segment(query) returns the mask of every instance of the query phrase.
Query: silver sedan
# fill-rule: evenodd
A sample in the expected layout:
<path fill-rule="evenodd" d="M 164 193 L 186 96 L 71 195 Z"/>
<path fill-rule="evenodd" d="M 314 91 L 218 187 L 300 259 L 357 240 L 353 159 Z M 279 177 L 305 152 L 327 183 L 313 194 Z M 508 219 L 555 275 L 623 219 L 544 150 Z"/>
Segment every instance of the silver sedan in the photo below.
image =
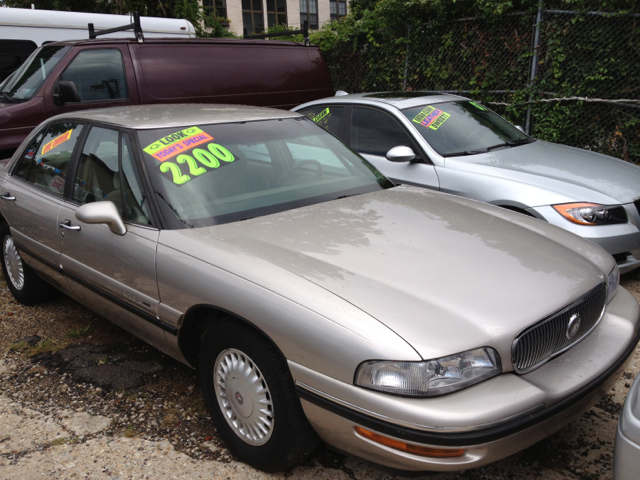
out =
<path fill-rule="evenodd" d="M 15 299 L 27 304 L 41 301 L 57 288 L 171 356 L 198 369 L 205 402 L 218 432 L 236 457 L 264 471 L 285 471 L 308 456 L 321 439 L 338 449 L 385 466 L 408 471 L 451 471 L 480 466 L 517 452 L 556 431 L 594 404 L 616 381 L 631 358 L 640 335 L 640 307 L 631 294 L 619 286 L 619 270 L 610 254 L 596 245 L 556 227 L 507 210 L 455 196 L 408 186 L 396 187 L 367 162 L 302 114 L 243 106 L 159 105 L 77 112 L 51 118 L 36 129 L 0 170 L 0 231 L 2 270 Z"/>
<path fill-rule="evenodd" d="M 485 202 L 530 215 L 581 236 L 601 246 L 614 256 L 622 273 L 640 267 L 640 168 L 627 162 L 593 152 L 533 139 L 481 104 L 456 95 L 429 94 L 424 92 L 387 92 L 338 96 L 306 103 L 295 108 L 343 140 L 395 183 L 421 186 Z"/>

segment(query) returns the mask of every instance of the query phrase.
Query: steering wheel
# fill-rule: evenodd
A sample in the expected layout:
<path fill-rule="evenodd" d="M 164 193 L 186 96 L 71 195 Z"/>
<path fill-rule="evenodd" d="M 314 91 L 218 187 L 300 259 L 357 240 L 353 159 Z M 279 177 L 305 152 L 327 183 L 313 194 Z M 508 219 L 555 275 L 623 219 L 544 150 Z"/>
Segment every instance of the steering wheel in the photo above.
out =
<path fill-rule="evenodd" d="M 316 160 L 311 159 L 307 160 L 304 160 L 297 163 L 288 169 L 275 181 L 279 184 L 287 177 L 295 171 L 300 168 L 306 165 L 313 165 L 317 167 L 317 171 L 315 180 L 319 180 L 322 178 L 323 172 L 322 164 Z"/>

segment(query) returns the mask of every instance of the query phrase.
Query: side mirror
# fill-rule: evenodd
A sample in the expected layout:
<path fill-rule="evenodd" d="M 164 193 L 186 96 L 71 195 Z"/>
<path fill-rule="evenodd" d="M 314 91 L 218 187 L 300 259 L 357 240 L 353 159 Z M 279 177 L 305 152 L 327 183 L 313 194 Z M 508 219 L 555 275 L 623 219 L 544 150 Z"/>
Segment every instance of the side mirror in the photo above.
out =
<path fill-rule="evenodd" d="M 59 81 L 55 86 L 53 95 L 55 104 L 60 106 L 70 102 L 80 102 L 81 100 L 79 92 L 74 82 L 72 81 Z"/>
<path fill-rule="evenodd" d="M 78 208 L 75 215 L 77 220 L 89 224 L 106 224 L 113 233 L 120 235 L 124 235 L 127 231 L 117 208 L 113 202 L 107 201 L 99 201 L 101 202 L 89 203 Z"/>
<path fill-rule="evenodd" d="M 415 159 L 417 156 L 411 148 L 406 146 L 397 146 L 392 148 L 387 152 L 386 157 L 389 161 L 394 162 L 409 162 Z"/>

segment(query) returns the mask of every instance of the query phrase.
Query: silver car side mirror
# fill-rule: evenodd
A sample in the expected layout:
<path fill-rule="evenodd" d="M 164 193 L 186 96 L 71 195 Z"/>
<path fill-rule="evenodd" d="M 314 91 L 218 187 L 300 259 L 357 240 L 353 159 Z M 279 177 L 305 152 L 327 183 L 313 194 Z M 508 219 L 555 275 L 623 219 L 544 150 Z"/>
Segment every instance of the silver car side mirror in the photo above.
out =
<path fill-rule="evenodd" d="M 106 224 L 113 233 L 120 235 L 124 235 L 127 231 L 117 208 L 113 202 L 109 201 L 102 201 L 98 202 L 85 204 L 78 208 L 75 215 L 77 220 L 89 224 Z"/>
<path fill-rule="evenodd" d="M 417 156 L 411 148 L 406 146 L 397 146 L 392 148 L 387 152 L 386 157 L 389 161 L 394 162 L 409 162 L 415 159 Z"/>

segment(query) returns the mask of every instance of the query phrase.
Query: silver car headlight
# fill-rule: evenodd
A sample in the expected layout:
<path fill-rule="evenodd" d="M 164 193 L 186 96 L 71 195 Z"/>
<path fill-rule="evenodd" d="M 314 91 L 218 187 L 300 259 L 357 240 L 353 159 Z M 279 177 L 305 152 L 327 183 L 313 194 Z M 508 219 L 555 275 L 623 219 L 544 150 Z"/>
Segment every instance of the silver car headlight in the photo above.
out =
<path fill-rule="evenodd" d="M 368 361 L 361 364 L 356 371 L 355 384 L 362 387 L 396 395 L 416 397 L 431 397 L 445 394 L 460 390 L 501 373 L 501 363 L 499 355 L 493 348 L 484 347 L 432 360 L 417 362 L 387 361 Z"/>
<path fill-rule="evenodd" d="M 610 273 L 608 277 L 607 284 L 607 305 L 611 301 L 617 292 L 617 289 L 619 285 L 620 279 L 620 273 L 617 263 Z"/>
<path fill-rule="evenodd" d="M 597 225 L 607 225 L 624 223 L 628 223 L 628 217 L 625 208 L 620 205 L 601 205 L 589 203 L 569 203 L 567 204 L 551 205 L 557 212 L 569 221 L 582 225 L 596 226 Z"/>

